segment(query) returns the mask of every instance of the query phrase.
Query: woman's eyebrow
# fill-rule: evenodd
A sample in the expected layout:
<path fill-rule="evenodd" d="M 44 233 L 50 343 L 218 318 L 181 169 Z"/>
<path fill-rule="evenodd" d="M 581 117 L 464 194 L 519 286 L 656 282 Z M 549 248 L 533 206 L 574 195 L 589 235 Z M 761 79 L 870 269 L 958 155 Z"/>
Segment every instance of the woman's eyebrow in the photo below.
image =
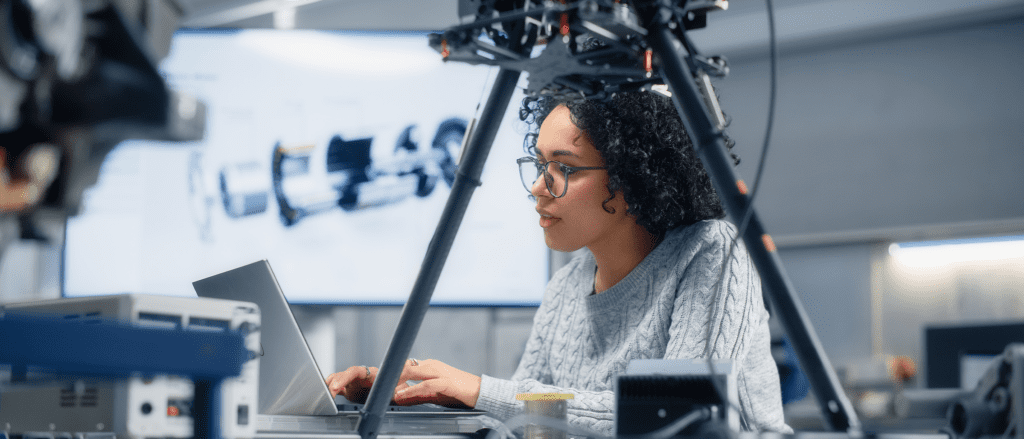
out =
<path fill-rule="evenodd" d="M 564 156 L 568 156 L 575 157 L 579 158 L 580 156 L 571 151 L 565 150 L 556 150 L 552 152 L 552 157 Z"/>

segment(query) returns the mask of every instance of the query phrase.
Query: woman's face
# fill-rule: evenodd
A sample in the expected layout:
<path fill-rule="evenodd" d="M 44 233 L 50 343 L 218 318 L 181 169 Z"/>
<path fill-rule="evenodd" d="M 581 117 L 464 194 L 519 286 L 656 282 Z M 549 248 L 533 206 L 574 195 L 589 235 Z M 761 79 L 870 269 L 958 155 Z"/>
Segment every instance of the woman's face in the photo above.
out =
<path fill-rule="evenodd" d="M 568 188 L 563 197 L 555 198 L 549 193 L 543 178 L 537 178 L 530 191 L 537 198 L 536 209 L 540 215 L 539 225 L 544 229 L 546 245 L 551 249 L 568 252 L 577 250 L 585 246 L 590 247 L 605 241 L 624 225 L 635 224 L 635 220 L 626 215 L 626 205 L 621 191 L 605 205 L 615 210 L 614 215 L 605 211 L 601 204 L 610 196 L 607 186 L 609 174 L 604 170 L 582 170 L 569 175 Z M 604 167 L 604 160 L 585 134 L 571 122 L 569 108 L 559 105 L 545 119 L 539 131 L 536 147 L 537 158 L 542 161 L 557 161 L 573 167 Z"/>

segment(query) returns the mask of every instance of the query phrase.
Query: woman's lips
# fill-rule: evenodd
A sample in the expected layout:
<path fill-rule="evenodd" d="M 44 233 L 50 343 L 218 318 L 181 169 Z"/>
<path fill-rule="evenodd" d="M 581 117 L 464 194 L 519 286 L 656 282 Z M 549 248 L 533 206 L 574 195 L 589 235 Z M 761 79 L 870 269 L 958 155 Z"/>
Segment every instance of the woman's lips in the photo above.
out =
<path fill-rule="evenodd" d="M 543 228 L 547 228 L 557 222 L 560 218 L 555 217 L 548 213 L 539 209 L 537 211 L 540 216 L 539 225 Z"/>

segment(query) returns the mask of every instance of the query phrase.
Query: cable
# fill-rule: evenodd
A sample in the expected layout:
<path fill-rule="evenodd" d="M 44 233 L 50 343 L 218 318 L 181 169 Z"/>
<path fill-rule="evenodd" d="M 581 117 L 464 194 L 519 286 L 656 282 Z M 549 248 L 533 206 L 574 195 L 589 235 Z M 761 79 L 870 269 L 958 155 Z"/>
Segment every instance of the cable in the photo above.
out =
<path fill-rule="evenodd" d="M 689 413 L 685 416 L 674 421 L 666 426 L 652 432 L 636 435 L 619 435 L 618 439 L 669 439 L 696 422 L 708 420 L 712 417 L 711 411 L 706 406 Z"/>
<path fill-rule="evenodd" d="M 753 202 L 760 187 L 760 182 L 763 172 L 770 143 L 770 138 L 773 128 L 774 118 L 776 107 L 777 81 L 777 46 L 773 7 L 771 0 L 765 0 L 767 12 L 767 18 L 769 30 L 769 45 L 770 85 L 769 108 L 761 155 L 755 177 L 754 183 L 751 192 L 750 201 L 744 214 L 740 230 L 743 231 L 748 224 L 753 211 Z"/>
<path fill-rule="evenodd" d="M 738 241 L 743 236 L 753 213 L 753 203 L 759 189 L 769 147 L 776 107 L 777 81 L 777 45 L 772 0 L 765 0 L 769 35 L 769 79 L 770 85 L 769 106 L 765 133 L 761 152 L 752 190 L 746 208 L 741 216 L 741 220 L 737 227 L 737 233 L 732 239 L 712 295 L 713 298 L 720 294 L 725 278 L 726 269 L 733 256 Z M 722 390 L 718 382 L 713 378 L 716 374 L 711 353 L 714 347 L 709 328 L 708 352 L 707 363 L 715 389 L 722 401 L 731 407 L 736 408 L 745 426 L 747 422 L 741 408 L 736 407 Z M 708 319 L 709 325 L 713 317 L 714 305 L 708 309 Z"/>

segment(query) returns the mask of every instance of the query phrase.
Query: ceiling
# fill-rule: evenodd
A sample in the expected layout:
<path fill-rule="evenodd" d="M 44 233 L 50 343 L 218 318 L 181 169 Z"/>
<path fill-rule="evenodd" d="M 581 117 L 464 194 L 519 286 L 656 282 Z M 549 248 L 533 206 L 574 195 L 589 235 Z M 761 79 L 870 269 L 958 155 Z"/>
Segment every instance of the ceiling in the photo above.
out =
<path fill-rule="evenodd" d="M 176 0 L 182 5 L 186 12 L 182 23 L 183 27 L 200 28 L 220 27 L 235 28 L 282 28 L 340 30 L 398 30 L 417 31 L 440 30 L 458 23 L 457 10 L 458 0 L 234 0 Z"/>
<path fill-rule="evenodd" d="M 256 28 L 380 31 L 439 31 L 459 23 L 457 12 L 460 0 L 170 0 L 178 3 L 185 12 L 180 26 L 187 28 Z M 881 38 L 896 33 L 912 33 L 1021 15 L 1024 11 L 1024 0 L 909 0 L 898 2 L 887 0 L 772 0 L 780 48 L 795 43 L 820 45 L 828 38 Z M 736 56 L 752 51 L 761 53 L 767 40 L 766 0 L 731 0 L 727 11 L 717 12 L 710 16 L 708 29 L 693 34 L 694 41 L 704 50 L 716 50 Z"/>
<path fill-rule="evenodd" d="M 182 27 L 199 28 L 221 27 L 236 28 L 282 28 L 340 30 L 379 30 L 424 31 L 439 30 L 458 24 L 457 10 L 459 0 L 176 0 L 186 11 Z M 760 13 L 764 11 L 764 0 L 734 0 L 730 5 L 730 12 L 734 13 L 747 11 Z M 821 0 L 776 0 L 776 4 L 783 3 L 788 5 L 813 2 Z"/>

